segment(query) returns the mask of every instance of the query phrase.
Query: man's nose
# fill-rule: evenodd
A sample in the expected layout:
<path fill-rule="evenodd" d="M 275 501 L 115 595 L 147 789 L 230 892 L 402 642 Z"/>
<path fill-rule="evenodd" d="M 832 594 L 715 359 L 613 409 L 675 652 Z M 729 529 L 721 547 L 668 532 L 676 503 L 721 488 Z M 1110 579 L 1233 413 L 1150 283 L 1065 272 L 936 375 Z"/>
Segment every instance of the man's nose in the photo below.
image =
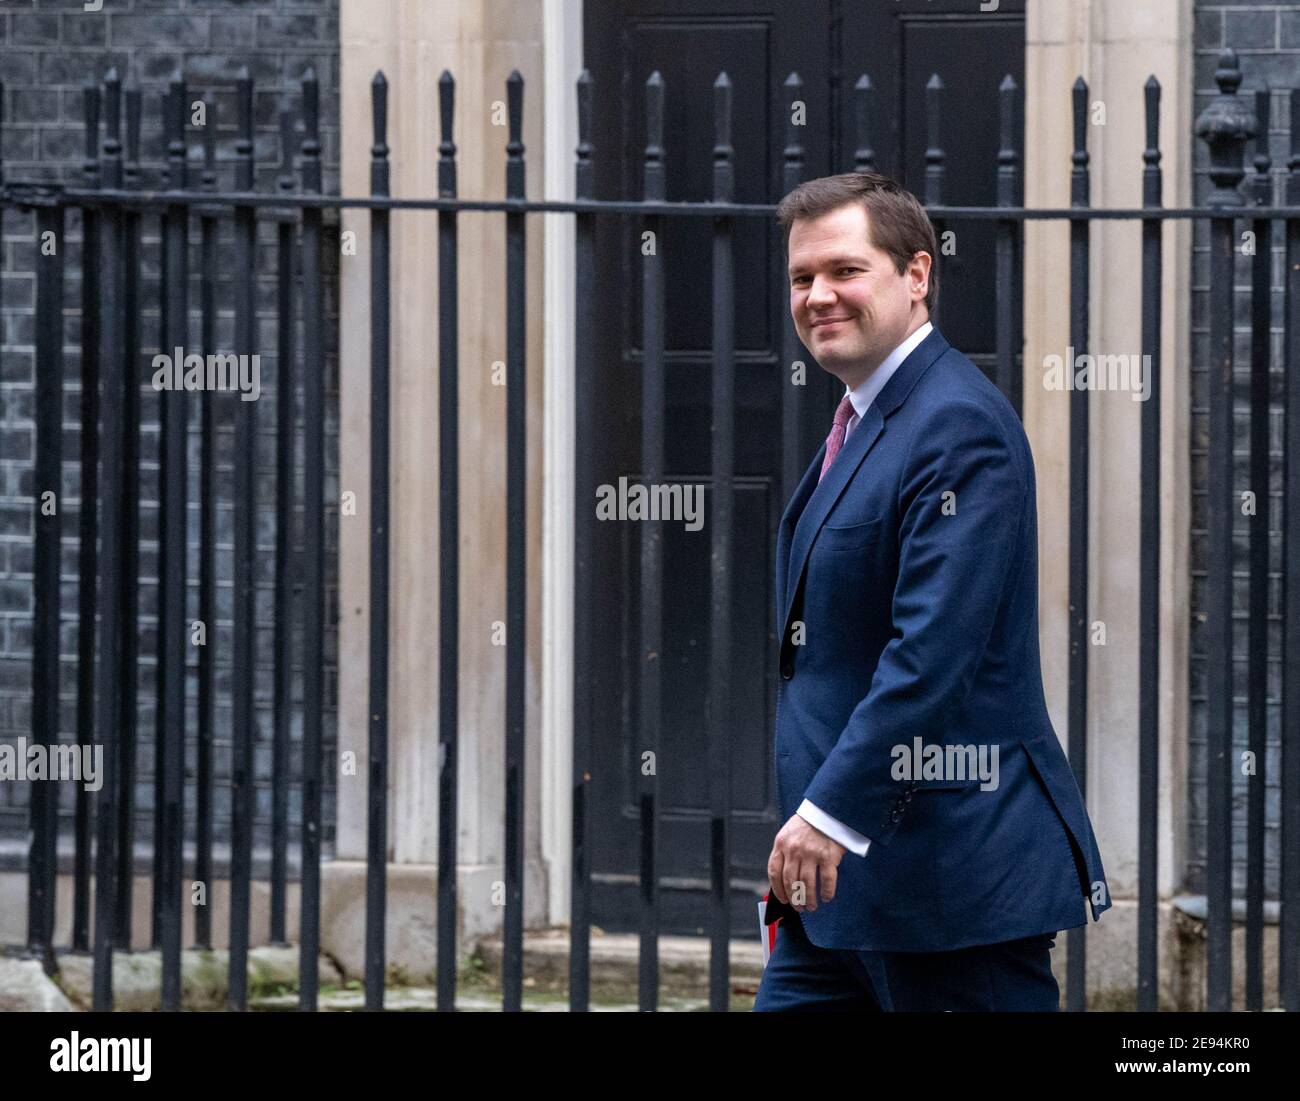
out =
<path fill-rule="evenodd" d="M 835 299 L 828 280 L 824 281 L 815 276 L 807 294 L 807 303 L 811 306 L 823 306 L 830 303 Z"/>

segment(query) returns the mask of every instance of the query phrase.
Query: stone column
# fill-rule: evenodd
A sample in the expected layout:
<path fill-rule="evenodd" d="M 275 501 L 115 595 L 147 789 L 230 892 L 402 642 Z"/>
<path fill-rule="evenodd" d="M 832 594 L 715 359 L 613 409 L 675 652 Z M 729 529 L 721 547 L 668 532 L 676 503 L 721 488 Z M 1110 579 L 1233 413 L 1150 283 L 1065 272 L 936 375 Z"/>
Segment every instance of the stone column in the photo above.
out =
<path fill-rule="evenodd" d="M 434 965 L 438 786 L 438 355 L 437 215 L 432 212 L 395 212 L 392 217 L 392 332 L 390 729 L 388 959 L 414 977 L 429 974 Z M 524 128 L 529 198 L 543 194 L 541 4 L 428 3 L 424 0 L 340 0 L 341 176 L 346 195 L 368 193 L 371 137 L 370 81 L 382 67 L 390 86 L 391 193 L 402 198 L 437 196 L 438 80 L 445 69 L 455 78 L 455 128 L 459 194 L 476 198 L 504 197 L 506 77 L 516 68 L 525 79 Z M 505 386 L 493 383 L 493 364 L 506 360 L 504 214 L 463 213 L 459 216 L 460 450 L 459 941 L 463 952 L 475 936 L 500 927 L 503 908 L 493 902 L 493 883 L 503 880 L 505 647 L 493 641 L 493 624 L 505 622 Z M 356 755 L 357 773 L 338 781 L 338 860 L 327 866 L 323 941 L 352 971 L 359 969 L 363 940 L 367 753 L 369 394 L 369 212 L 348 210 L 341 229 L 355 235 L 356 254 L 342 256 L 340 328 L 340 491 L 356 493 L 356 515 L 340 517 L 339 749 Z M 541 621 L 542 217 L 527 217 L 528 542 L 525 920 L 541 922 L 547 899 L 538 857 L 538 714 Z"/>
<path fill-rule="evenodd" d="M 574 483 L 574 217 L 566 215 L 547 218 L 545 242 L 545 486 L 543 530 L 543 625 L 541 751 L 541 845 L 550 890 L 548 924 L 569 924 L 572 835 Z M 582 5 L 568 0 L 544 0 L 545 74 L 545 194 L 548 201 L 573 198 L 577 136 L 576 81 L 582 70 Z"/>
<path fill-rule="evenodd" d="M 1188 0 L 1028 0 L 1026 27 L 1026 206 L 1068 207 L 1072 143 L 1071 85 L 1081 74 L 1088 85 L 1092 205 L 1140 207 L 1144 141 L 1143 85 L 1152 73 L 1161 83 L 1160 138 L 1166 207 L 1191 204 L 1192 10 Z M 1116 905 L 1089 933 L 1089 987 L 1093 992 L 1132 989 L 1135 980 L 1138 804 L 1140 418 L 1142 406 L 1129 392 L 1090 393 L 1090 587 L 1087 622 L 1104 624 L 1105 644 L 1090 646 L 1087 801 Z M 1182 880 L 1186 838 L 1189 461 L 1189 346 L 1190 224 L 1166 221 L 1163 241 L 1161 418 L 1159 891 L 1165 900 Z M 1024 418 L 1037 468 L 1040 572 L 1040 633 L 1046 693 L 1054 724 L 1063 741 L 1067 736 L 1069 392 L 1044 389 L 1044 356 L 1065 356 L 1069 337 L 1069 231 L 1067 222 L 1031 222 L 1026 225 Z M 1091 226 L 1090 354 L 1141 353 L 1140 227 L 1136 221 L 1096 221 Z M 1161 903 L 1161 953 L 1167 960 L 1169 907 Z M 1166 984 L 1174 968 L 1160 968 Z"/>

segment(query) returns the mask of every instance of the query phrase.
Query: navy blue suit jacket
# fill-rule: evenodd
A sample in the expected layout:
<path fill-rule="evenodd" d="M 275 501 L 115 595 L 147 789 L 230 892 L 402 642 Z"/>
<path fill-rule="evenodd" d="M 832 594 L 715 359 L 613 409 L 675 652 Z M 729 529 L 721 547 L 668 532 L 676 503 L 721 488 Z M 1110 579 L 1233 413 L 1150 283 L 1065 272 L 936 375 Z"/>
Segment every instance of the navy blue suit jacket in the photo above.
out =
<path fill-rule="evenodd" d="M 788 820 L 804 798 L 872 840 L 866 856 L 842 856 L 835 898 L 801 914 L 807 936 L 818 947 L 858 950 L 933 952 L 993 943 L 1084 925 L 1111 905 L 1100 856 L 1081 793 L 1049 719 L 1042 686 L 1038 636 L 1035 477 L 1029 442 L 1012 407 L 993 384 L 935 328 L 905 359 L 877 396 L 819 485 L 824 446 L 813 460 L 781 519 L 776 563 L 777 621 L 782 638 L 776 726 L 776 769 L 782 821 Z M 998 747 L 998 785 L 983 791 L 978 776 L 963 780 L 902 778 L 894 746 L 911 747 L 918 736 L 927 744 Z"/>

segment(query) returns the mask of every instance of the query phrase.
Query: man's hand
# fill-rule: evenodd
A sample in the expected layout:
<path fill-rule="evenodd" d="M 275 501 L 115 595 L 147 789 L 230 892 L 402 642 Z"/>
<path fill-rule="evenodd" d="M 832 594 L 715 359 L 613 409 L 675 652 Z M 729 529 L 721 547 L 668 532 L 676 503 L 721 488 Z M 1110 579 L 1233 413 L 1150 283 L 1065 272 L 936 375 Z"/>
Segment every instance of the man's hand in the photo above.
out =
<path fill-rule="evenodd" d="M 838 865 L 846 851 L 842 845 L 815 828 L 797 814 L 789 819 L 777 834 L 767 867 L 772 891 L 781 902 L 792 906 L 799 911 L 817 909 L 817 877 L 820 872 L 821 900 L 828 903 L 835 895 Z"/>

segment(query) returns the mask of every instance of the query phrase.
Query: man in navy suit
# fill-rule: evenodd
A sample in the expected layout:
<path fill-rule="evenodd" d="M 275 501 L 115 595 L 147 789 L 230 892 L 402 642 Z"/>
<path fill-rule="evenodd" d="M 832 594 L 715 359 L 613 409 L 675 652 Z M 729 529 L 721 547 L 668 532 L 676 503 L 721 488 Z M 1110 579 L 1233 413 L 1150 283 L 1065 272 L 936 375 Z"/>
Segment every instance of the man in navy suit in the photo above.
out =
<path fill-rule="evenodd" d="M 785 913 L 756 999 L 755 1010 L 1057 1010 L 1060 996 L 1048 955 L 1058 930 L 1085 925 L 1111 906 L 1100 855 L 1080 791 L 1049 719 L 1042 686 L 1038 637 L 1035 477 L 1031 451 L 1019 420 L 1003 395 L 929 320 L 938 293 L 934 229 L 918 200 L 883 175 L 852 173 L 805 182 L 783 199 L 777 216 L 786 234 L 792 316 L 801 339 L 818 364 L 846 386 L 828 436 L 787 506 L 779 529 L 776 580 L 780 659 L 775 752 L 781 819 L 768 865 L 773 907 Z"/>

